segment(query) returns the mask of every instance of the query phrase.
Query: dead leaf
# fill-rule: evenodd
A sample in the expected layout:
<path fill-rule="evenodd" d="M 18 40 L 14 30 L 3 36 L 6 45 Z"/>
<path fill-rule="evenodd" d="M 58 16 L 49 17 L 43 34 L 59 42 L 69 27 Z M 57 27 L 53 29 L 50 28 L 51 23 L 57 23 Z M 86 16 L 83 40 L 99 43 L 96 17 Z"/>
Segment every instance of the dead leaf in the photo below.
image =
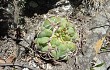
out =
<path fill-rule="evenodd" d="M 104 36 L 103 38 L 98 40 L 96 43 L 94 48 L 97 55 L 99 53 L 102 46 L 103 42 L 105 38 Z"/>
<path fill-rule="evenodd" d="M 14 59 L 15 61 L 16 56 L 12 55 L 10 56 L 5 60 L 7 64 L 8 63 L 13 63 Z"/>
<path fill-rule="evenodd" d="M 5 60 L 0 57 L 0 63 L 5 63 Z"/>

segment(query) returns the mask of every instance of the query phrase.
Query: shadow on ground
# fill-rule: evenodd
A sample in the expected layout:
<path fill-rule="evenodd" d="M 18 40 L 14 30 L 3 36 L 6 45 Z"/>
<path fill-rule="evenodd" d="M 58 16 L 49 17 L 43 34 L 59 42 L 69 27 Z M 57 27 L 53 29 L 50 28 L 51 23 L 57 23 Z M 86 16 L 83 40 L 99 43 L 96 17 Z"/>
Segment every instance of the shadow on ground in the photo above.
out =
<path fill-rule="evenodd" d="M 9 14 L 11 13 L 9 13 L 5 10 L 4 9 L 0 9 L 0 38 L 3 38 L 4 36 L 8 36 L 8 31 L 10 27 L 10 26 L 12 23 L 12 16 Z"/>
<path fill-rule="evenodd" d="M 69 2 L 65 3 L 62 3 L 58 5 L 55 4 L 60 0 L 32 0 L 30 1 L 28 0 L 25 5 L 24 12 L 23 14 L 26 16 L 31 17 L 35 14 L 33 13 L 38 13 L 36 14 L 40 15 L 48 13 L 48 11 L 55 8 L 60 7 L 63 5 L 65 6 L 69 4 L 70 1 L 70 3 L 73 7 L 78 7 L 82 2 L 82 0 L 75 1 L 73 0 L 69 0 Z"/>

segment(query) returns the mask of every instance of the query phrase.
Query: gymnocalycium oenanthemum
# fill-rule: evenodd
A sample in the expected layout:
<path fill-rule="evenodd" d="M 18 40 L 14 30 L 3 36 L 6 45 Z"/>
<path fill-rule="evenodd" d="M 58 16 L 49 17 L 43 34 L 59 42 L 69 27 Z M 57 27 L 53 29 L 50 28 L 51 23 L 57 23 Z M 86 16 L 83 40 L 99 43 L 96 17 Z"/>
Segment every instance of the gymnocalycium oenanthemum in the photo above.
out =
<path fill-rule="evenodd" d="M 76 31 L 72 24 L 65 18 L 61 17 L 57 17 L 53 16 L 54 17 L 51 17 L 47 19 L 44 21 L 43 25 L 42 25 L 40 30 L 41 30 L 37 35 L 36 39 L 35 40 L 36 46 L 37 44 L 37 49 L 42 52 L 45 53 L 49 53 L 51 57 L 55 60 L 67 60 L 68 56 L 69 51 L 70 52 L 72 52 L 76 51 L 77 47 L 73 41 L 74 40 L 77 38 L 78 38 L 77 32 Z"/>

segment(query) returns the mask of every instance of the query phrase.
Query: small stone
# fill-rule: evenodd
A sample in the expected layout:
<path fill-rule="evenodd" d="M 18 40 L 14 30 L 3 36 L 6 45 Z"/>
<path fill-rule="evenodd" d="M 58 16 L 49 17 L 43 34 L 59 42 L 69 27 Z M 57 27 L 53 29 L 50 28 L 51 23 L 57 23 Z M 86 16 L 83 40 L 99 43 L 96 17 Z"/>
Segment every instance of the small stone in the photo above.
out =
<path fill-rule="evenodd" d="M 64 6 L 62 7 L 65 11 L 70 9 L 71 5 L 67 5 L 69 6 Z"/>
<path fill-rule="evenodd" d="M 24 68 L 21 70 L 30 70 L 28 68 Z"/>
<path fill-rule="evenodd" d="M 34 61 L 30 61 L 29 64 L 29 65 L 33 67 L 37 67 Z"/>
<path fill-rule="evenodd" d="M 53 67 L 49 64 L 47 64 L 47 66 L 46 70 L 51 70 L 52 68 Z"/>

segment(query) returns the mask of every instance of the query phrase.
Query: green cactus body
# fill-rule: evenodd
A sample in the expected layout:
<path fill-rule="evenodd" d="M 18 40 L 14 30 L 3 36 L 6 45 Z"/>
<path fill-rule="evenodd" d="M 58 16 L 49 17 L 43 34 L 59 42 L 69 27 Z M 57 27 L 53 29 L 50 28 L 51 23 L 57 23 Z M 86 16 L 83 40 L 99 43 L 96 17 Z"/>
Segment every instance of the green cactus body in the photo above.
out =
<path fill-rule="evenodd" d="M 68 22 L 66 18 L 58 17 L 51 17 L 47 19 L 44 21 L 43 27 L 42 25 L 41 30 L 41 31 L 38 35 L 38 36 L 35 40 L 36 44 L 40 46 L 39 52 L 40 51 L 47 53 L 45 52 L 50 51 L 50 53 L 53 58 L 53 59 L 58 60 L 67 60 L 68 54 L 69 52 L 73 52 L 76 51 L 77 47 L 76 47 L 75 43 L 72 42 L 72 40 L 78 38 L 78 36 L 75 30 L 75 29 L 70 22 Z M 55 27 L 55 26 L 59 26 L 58 27 L 54 33 L 53 32 L 53 31 Z"/>
<path fill-rule="evenodd" d="M 52 50 L 51 53 L 52 57 L 56 60 L 57 60 L 61 57 L 58 56 L 58 51 L 54 50 Z"/>
<path fill-rule="evenodd" d="M 42 48 L 41 51 L 43 52 L 47 52 L 49 50 L 49 46 L 46 46 Z"/>
<path fill-rule="evenodd" d="M 66 41 L 66 48 L 67 46 L 70 51 L 75 51 L 77 49 L 76 45 L 72 42 L 70 41 Z"/>
<path fill-rule="evenodd" d="M 58 46 L 61 42 L 56 38 L 51 38 L 53 39 L 49 42 L 53 45 L 54 45 Z"/>
<path fill-rule="evenodd" d="M 52 35 L 52 31 L 50 29 L 46 29 L 41 32 L 40 33 L 38 36 L 39 38 L 44 37 L 50 37 Z"/>
<path fill-rule="evenodd" d="M 54 17 L 49 18 L 49 20 L 51 23 L 52 24 L 56 24 L 60 23 L 61 19 L 62 18 L 58 17 L 57 18 L 53 16 Z"/>
<path fill-rule="evenodd" d="M 44 28 L 50 29 L 51 28 L 51 24 L 49 20 L 46 19 L 44 22 L 43 27 L 46 27 Z"/>
<path fill-rule="evenodd" d="M 43 38 L 39 38 L 35 39 L 35 43 L 39 46 L 36 48 L 41 49 L 42 49 L 42 47 L 46 46 L 49 40 L 49 38 L 47 37 L 41 37 Z"/>
<path fill-rule="evenodd" d="M 65 35 L 62 37 L 64 41 L 70 41 L 71 39 L 72 38 L 68 35 Z"/>

